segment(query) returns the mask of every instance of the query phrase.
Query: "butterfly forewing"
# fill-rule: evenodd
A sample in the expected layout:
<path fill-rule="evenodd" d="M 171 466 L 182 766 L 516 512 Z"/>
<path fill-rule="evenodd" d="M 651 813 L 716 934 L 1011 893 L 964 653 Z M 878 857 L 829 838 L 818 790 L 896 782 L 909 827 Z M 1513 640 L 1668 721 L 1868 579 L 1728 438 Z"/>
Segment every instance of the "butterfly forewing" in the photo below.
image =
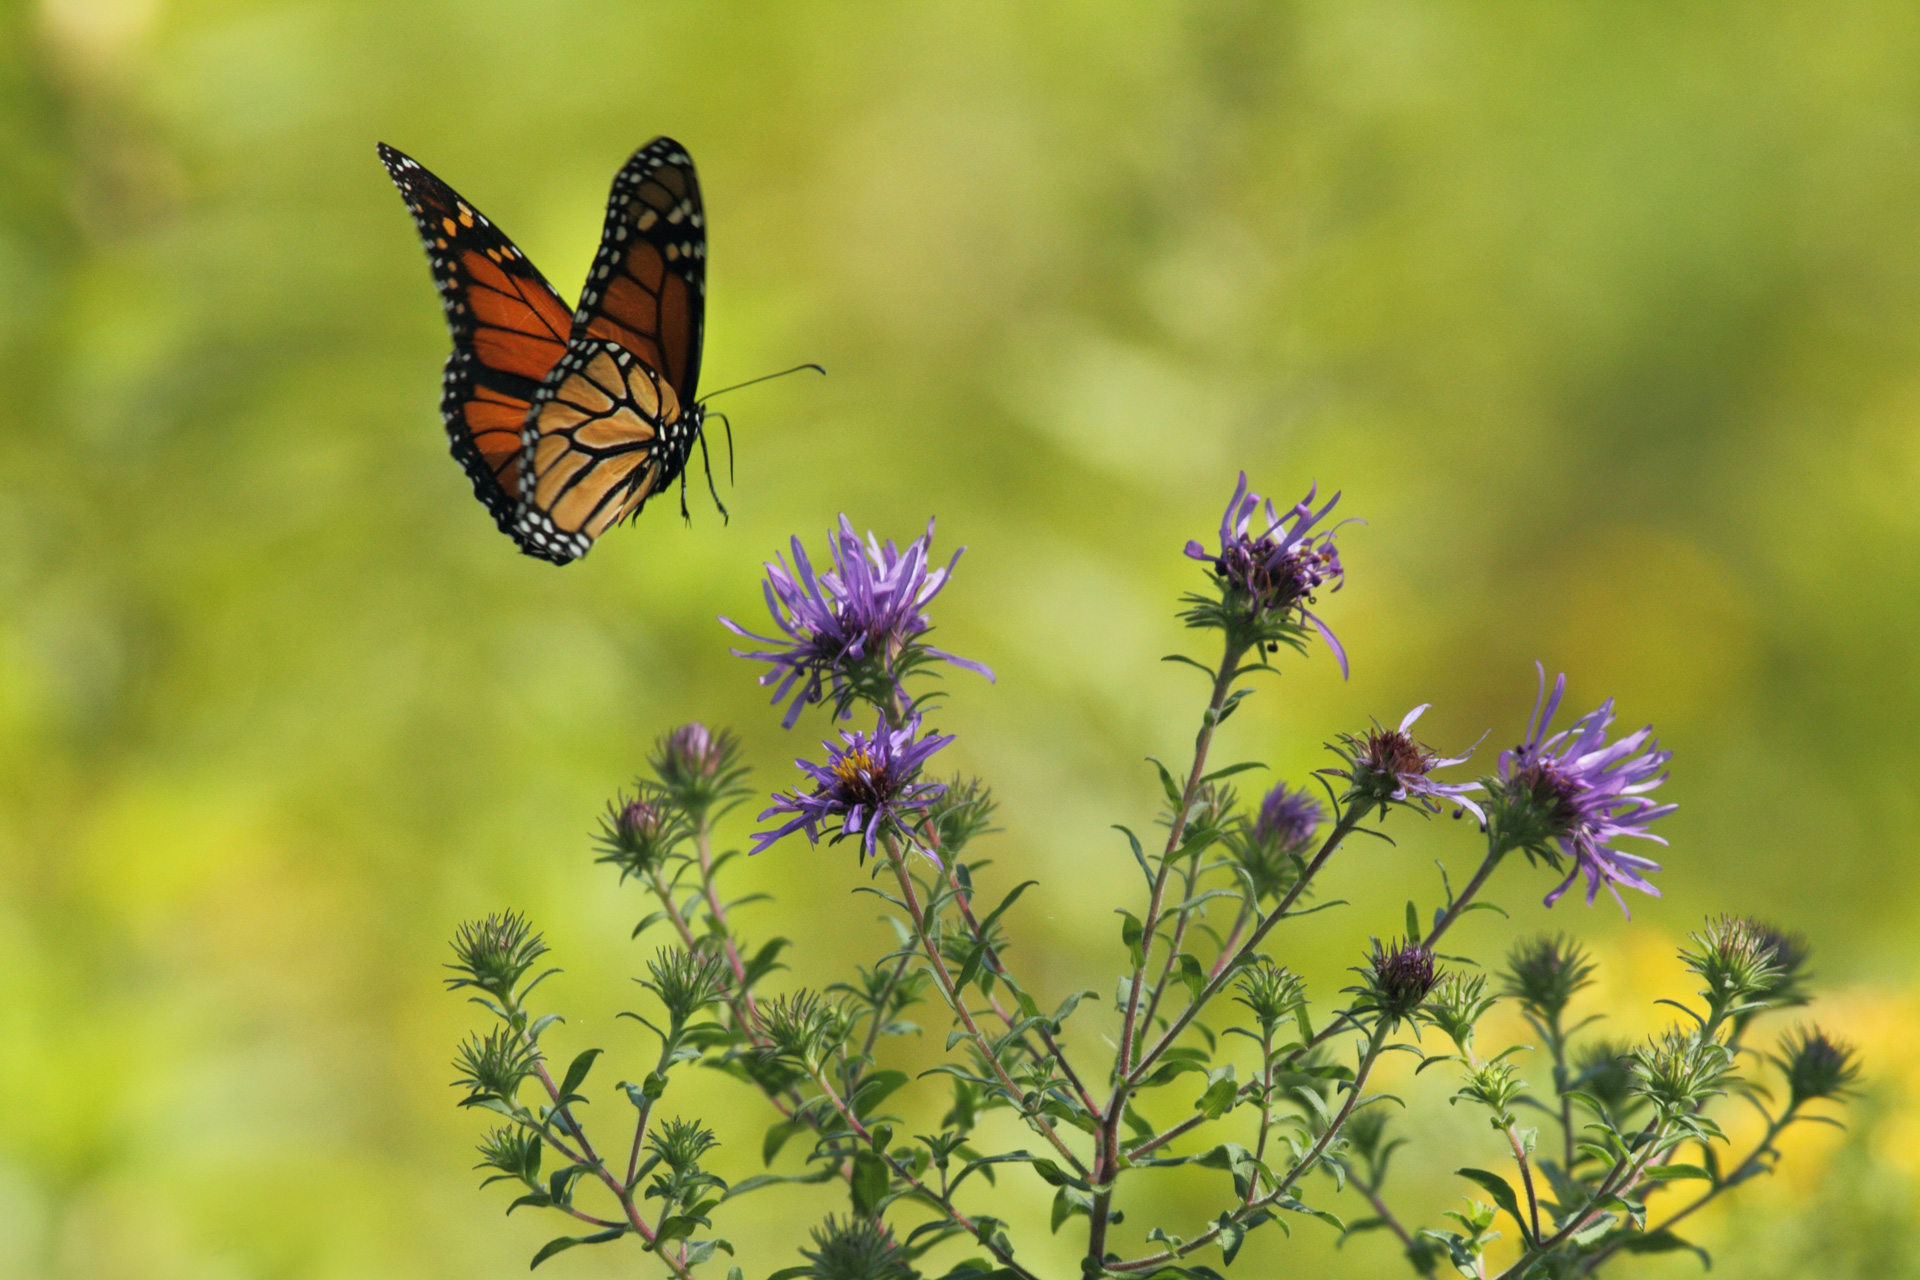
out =
<path fill-rule="evenodd" d="M 598 339 L 576 341 L 542 387 L 526 423 L 520 469 L 521 504 L 516 534 L 526 552 L 563 564 L 584 555 L 606 529 L 637 511 L 646 498 L 672 479 L 684 464 L 688 445 L 684 435 L 687 423 L 672 384 L 619 343 Z"/>
<path fill-rule="evenodd" d="M 381 143 L 379 153 L 419 229 L 442 300 L 453 343 L 444 374 L 442 412 L 452 451 L 501 530 L 516 536 L 522 433 L 534 396 L 565 352 L 572 318 L 564 302 L 509 238 L 436 176 L 404 154 Z"/>
<path fill-rule="evenodd" d="M 704 311 L 705 218 L 694 168 L 684 148 L 664 136 L 639 149 L 614 178 L 602 240 L 574 316 L 568 355 L 536 393 L 524 430 L 516 536 L 528 552 L 562 563 L 583 556 L 605 529 L 638 511 L 645 499 L 681 475 L 702 417 L 693 400 L 698 378 Z"/>
<path fill-rule="evenodd" d="M 574 316 L 573 339 L 598 338 L 614 341 L 647 363 L 671 383 L 683 406 L 694 402 L 702 350 L 706 248 L 705 217 L 696 173 L 687 151 L 671 138 L 659 137 L 636 151 L 613 180 L 601 244 Z"/>

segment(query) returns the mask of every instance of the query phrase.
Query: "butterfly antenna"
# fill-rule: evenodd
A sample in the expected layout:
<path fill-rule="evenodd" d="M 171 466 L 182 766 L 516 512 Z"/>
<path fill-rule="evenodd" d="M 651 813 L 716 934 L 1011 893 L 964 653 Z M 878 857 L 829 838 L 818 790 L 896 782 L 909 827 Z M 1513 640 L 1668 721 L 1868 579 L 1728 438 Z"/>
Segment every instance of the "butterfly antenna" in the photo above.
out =
<path fill-rule="evenodd" d="M 710 493 L 723 519 L 723 523 L 730 523 L 730 515 L 723 502 L 719 499 L 711 470 L 710 457 L 703 432 L 698 436 L 703 460 L 703 466 L 708 482 Z M 731 452 L 730 424 L 724 415 L 715 414 L 727 427 Z M 684 490 L 685 477 L 683 470 L 682 481 Z"/>
<path fill-rule="evenodd" d="M 823 366 L 816 363 L 804 363 L 776 373 L 764 375 L 711 392 L 699 398 L 695 403 L 704 405 L 706 401 L 732 391 L 806 370 L 810 370 L 825 375 L 826 371 Z"/>

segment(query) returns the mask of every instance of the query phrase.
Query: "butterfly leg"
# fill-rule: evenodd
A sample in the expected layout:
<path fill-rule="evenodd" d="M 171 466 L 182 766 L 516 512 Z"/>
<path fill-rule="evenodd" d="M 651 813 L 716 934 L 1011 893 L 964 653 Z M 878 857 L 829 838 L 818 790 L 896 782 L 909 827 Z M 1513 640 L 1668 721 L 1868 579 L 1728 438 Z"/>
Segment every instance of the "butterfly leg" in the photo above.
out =
<path fill-rule="evenodd" d="M 728 510 L 719 498 L 713 477 L 708 449 L 703 430 L 698 438 L 703 460 L 703 467 L 708 483 L 710 493 L 723 519 L 723 523 L 730 523 L 730 516 Z M 729 444 L 730 481 L 732 456 L 730 422 L 723 414 L 713 414 L 709 417 L 718 417 L 726 427 Z"/>

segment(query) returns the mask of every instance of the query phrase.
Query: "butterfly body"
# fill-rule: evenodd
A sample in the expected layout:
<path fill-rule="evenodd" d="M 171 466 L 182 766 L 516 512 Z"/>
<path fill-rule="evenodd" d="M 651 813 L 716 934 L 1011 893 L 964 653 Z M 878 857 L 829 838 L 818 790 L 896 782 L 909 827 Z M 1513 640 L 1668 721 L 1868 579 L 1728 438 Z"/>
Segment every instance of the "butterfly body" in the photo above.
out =
<path fill-rule="evenodd" d="M 682 477 L 705 417 L 695 400 L 704 323 L 705 218 L 692 161 L 680 144 L 660 137 L 637 151 L 614 178 L 601 244 L 576 308 L 569 309 L 523 253 L 486 218 L 417 162 L 382 143 L 380 154 L 417 224 L 440 292 L 453 342 L 443 381 L 442 413 L 452 450 L 495 522 L 527 554 L 562 565 L 583 556 L 611 525 L 637 515 L 647 499 Z"/>

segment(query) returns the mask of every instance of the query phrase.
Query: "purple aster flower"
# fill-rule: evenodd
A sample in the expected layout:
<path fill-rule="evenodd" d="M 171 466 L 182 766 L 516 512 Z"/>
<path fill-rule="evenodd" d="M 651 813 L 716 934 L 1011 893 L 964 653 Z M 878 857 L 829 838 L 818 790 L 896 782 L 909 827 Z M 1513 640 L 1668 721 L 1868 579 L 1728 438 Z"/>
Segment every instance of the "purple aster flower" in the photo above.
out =
<path fill-rule="evenodd" d="M 841 730 L 842 745 L 825 742 L 829 757 L 824 765 L 795 760 L 815 783 L 812 793 L 774 794 L 772 806 L 759 815 L 761 820 L 792 814 L 782 827 L 755 834 L 754 854 L 794 831 L 804 829 L 810 841 L 817 843 L 822 822 L 837 821 L 841 830 L 835 840 L 856 834 L 862 838 L 862 861 L 874 853 L 879 833 L 888 825 L 905 828 L 907 815 L 930 805 L 948 789 L 943 783 L 915 781 L 927 758 L 954 740 L 952 736 L 929 735 L 917 738 L 920 717 L 912 717 L 901 729 L 889 729 L 883 717 L 878 717 L 874 733 Z"/>
<path fill-rule="evenodd" d="M 1443 804 L 1453 804 L 1472 813 L 1484 823 L 1485 813 L 1467 794 L 1481 789 L 1481 783 L 1440 783 L 1429 776 L 1433 770 L 1462 764 L 1471 757 L 1472 748 L 1457 757 L 1443 757 L 1411 735 L 1411 728 L 1432 704 L 1421 704 L 1407 713 L 1396 729 L 1388 730 L 1377 723 L 1361 737 L 1342 735 L 1350 769 L 1335 772 L 1350 781 L 1355 798 L 1362 803 L 1416 805 L 1429 813 L 1440 813 Z"/>
<path fill-rule="evenodd" d="M 1558 675 L 1549 696 L 1542 666 L 1536 663 L 1541 687 L 1525 741 L 1500 756 L 1503 820 L 1511 847 L 1537 848 L 1551 839 L 1574 864 L 1566 879 L 1544 899 L 1549 906 L 1558 901 L 1582 873 L 1588 877 L 1587 902 L 1591 904 L 1603 883 L 1625 912 L 1627 908 L 1617 889 L 1620 884 L 1660 897 L 1659 892 L 1641 873 L 1661 869 L 1655 861 L 1611 847 L 1615 840 L 1629 836 L 1667 843 L 1646 829 L 1651 822 L 1674 811 L 1674 804 L 1658 805 L 1647 795 L 1663 782 L 1671 752 L 1659 750 L 1650 726 L 1608 744 L 1605 736 L 1615 717 L 1611 698 L 1575 722 L 1571 728 L 1548 736 L 1547 728 L 1564 698 L 1565 675 Z"/>
<path fill-rule="evenodd" d="M 1297 883 L 1302 864 L 1300 860 L 1326 816 L 1322 806 L 1306 791 L 1295 791 L 1282 782 L 1271 789 L 1263 798 L 1255 819 L 1229 832 L 1226 840 L 1230 853 L 1251 882 L 1257 896 L 1280 895 Z"/>
<path fill-rule="evenodd" d="M 1221 521 L 1219 551 L 1210 553 L 1197 539 L 1187 542 L 1186 556 L 1212 565 L 1215 573 L 1255 619 L 1295 614 L 1315 628 L 1334 653 L 1346 676 L 1349 664 L 1343 648 L 1326 624 L 1308 609 L 1318 588 L 1330 581 L 1336 591 L 1345 582 L 1343 569 L 1333 541 L 1334 529 L 1312 532 L 1340 500 L 1337 493 L 1316 512 L 1312 507 L 1318 486 L 1311 487 L 1305 498 L 1281 516 L 1271 500 L 1250 491 L 1244 470 Z M 1264 527 L 1256 531 L 1256 515 Z"/>
<path fill-rule="evenodd" d="M 932 626 L 923 608 L 946 585 L 960 552 L 943 568 L 928 568 L 933 523 L 902 551 L 891 541 L 880 545 L 871 533 L 863 543 L 843 513 L 837 532 L 828 532 L 833 567 L 816 573 L 798 536 L 792 539 L 793 567 L 780 557 L 767 564 L 763 591 L 779 638 L 751 633 L 724 616 L 719 621 L 738 636 L 774 647 L 757 651 L 732 650 L 737 655 L 771 664 L 758 683 L 775 686 L 774 705 L 794 695 L 782 725 L 791 728 L 805 704 L 822 701 L 829 684 L 837 696 L 865 671 L 873 675 L 875 664 L 889 689 L 898 689 L 896 664 L 902 653 Z M 989 667 L 930 647 L 916 646 L 920 652 L 993 678 Z"/>
<path fill-rule="evenodd" d="M 1283 853 L 1297 852 L 1307 845 L 1325 818 L 1324 810 L 1314 797 L 1304 791 L 1294 791 L 1282 782 L 1272 788 L 1263 799 L 1254 826 L 1254 839 Z"/>

